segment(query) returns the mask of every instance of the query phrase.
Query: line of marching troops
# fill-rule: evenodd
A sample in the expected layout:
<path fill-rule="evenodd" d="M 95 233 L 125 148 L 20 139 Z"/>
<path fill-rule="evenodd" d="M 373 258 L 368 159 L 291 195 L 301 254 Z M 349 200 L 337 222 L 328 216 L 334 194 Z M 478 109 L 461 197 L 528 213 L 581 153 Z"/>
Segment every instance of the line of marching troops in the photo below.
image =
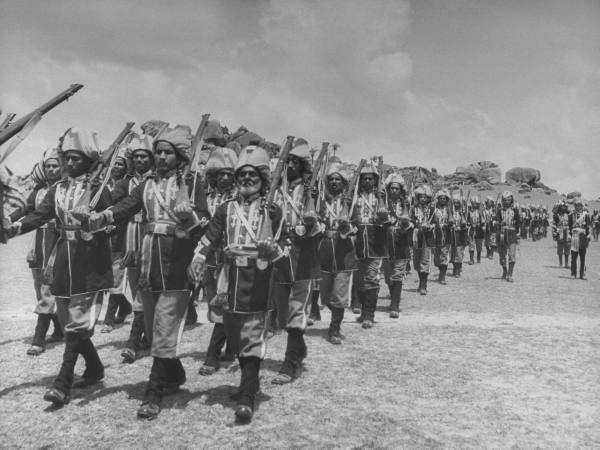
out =
<path fill-rule="evenodd" d="M 176 126 L 155 136 L 137 135 L 119 148 L 108 185 L 90 182 L 90 171 L 99 156 L 84 133 L 72 128 L 64 137 L 59 149 L 49 150 L 31 172 L 38 184 L 25 210 L 14 212 L 8 231 L 10 237 L 37 229 L 28 258 L 38 299 L 36 328 L 29 354 L 43 353 L 50 324 L 55 323 L 51 339 L 65 339 L 63 362 L 53 384 L 43 398 L 59 406 L 69 402 L 71 390 L 96 384 L 104 378 L 104 368 L 91 339 L 105 296 L 109 298 L 104 330 L 108 331 L 133 311 L 130 336 L 122 352 L 123 361 L 132 363 L 144 348 L 150 347 L 153 361 L 143 401 L 136 415 L 151 420 L 159 414 L 163 397 L 175 392 L 187 379 L 178 351 L 185 323 L 195 311 L 190 305 L 201 289 L 208 304 L 209 319 L 214 325 L 200 375 L 211 375 L 218 369 L 224 348 L 239 361 L 241 376 L 239 388 L 234 395 L 236 420 L 247 421 L 253 417 L 261 362 L 266 355 L 268 330 L 280 328 L 287 332 L 286 354 L 274 384 L 286 384 L 299 377 L 308 352 L 304 334 L 318 300 L 332 312 L 327 337 L 332 344 L 342 344 L 341 324 L 350 305 L 365 329 L 373 328 L 382 272 L 391 294 L 390 317 L 398 318 L 404 279 L 409 270 L 418 272 L 420 295 L 426 295 L 432 262 L 438 269 L 437 281 L 444 285 L 449 264 L 455 277 L 461 277 L 464 262 L 474 264 L 498 251 L 503 279 L 511 283 L 524 217 L 510 191 L 484 201 L 442 189 L 434 194 L 427 183 L 408 189 L 398 172 L 380 176 L 381 168 L 366 160 L 350 171 L 325 145 L 313 168 L 309 144 L 302 139 L 287 138 L 285 155 L 275 162 L 263 148 L 251 144 L 238 153 L 228 148 L 214 147 L 204 167 L 188 174 L 192 136 L 188 127 Z M 573 268 L 578 254 L 582 279 L 586 252 L 581 250 L 581 233 L 589 234 L 589 218 L 576 202 L 573 213 L 557 208 L 553 231 L 560 245 L 569 235 Z M 84 374 L 75 380 L 74 370 L 79 354 L 86 361 Z"/>

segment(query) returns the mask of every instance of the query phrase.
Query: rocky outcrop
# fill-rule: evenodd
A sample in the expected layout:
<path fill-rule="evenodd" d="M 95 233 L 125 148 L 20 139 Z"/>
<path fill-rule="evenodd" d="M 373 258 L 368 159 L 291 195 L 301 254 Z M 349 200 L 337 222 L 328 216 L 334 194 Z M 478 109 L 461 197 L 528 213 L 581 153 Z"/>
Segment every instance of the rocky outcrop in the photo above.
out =
<path fill-rule="evenodd" d="M 532 168 L 515 167 L 507 171 L 505 175 L 506 182 L 515 185 L 519 185 L 523 183 L 528 183 L 531 187 L 541 180 L 541 173 L 539 170 Z"/>
<path fill-rule="evenodd" d="M 581 197 L 581 192 L 575 191 L 574 191 L 567 194 L 567 199 L 572 199 Z"/>
<path fill-rule="evenodd" d="M 476 183 L 483 181 L 493 184 L 497 184 L 501 182 L 501 169 L 496 163 L 489 161 L 479 161 L 471 164 L 465 167 L 457 167 L 455 174 L 461 177 Z"/>

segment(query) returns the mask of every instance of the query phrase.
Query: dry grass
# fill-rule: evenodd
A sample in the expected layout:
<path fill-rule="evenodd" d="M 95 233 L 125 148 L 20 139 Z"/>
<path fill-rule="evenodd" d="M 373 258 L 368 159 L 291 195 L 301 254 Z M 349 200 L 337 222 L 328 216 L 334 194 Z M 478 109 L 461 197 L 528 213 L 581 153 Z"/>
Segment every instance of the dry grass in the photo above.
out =
<path fill-rule="evenodd" d="M 284 352 L 284 335 L 275 336 L 269 343 L 268 359 L 263 363 L 261 405 L 251 425 L 235 426 L 229 395 L 240 380 L 237 363 L 207 379 L 197 375 L 211 329 L 206 323 L 184 332 L 183 359 L 189 378 L 180 394 L 167 398 L 159 418 L 153 422 L 138 421 L 135 417 L 152 360 L 145 358 L 132 365 L 120 365 L 119 350 L 128 334 L 127 326 L 108 335 L 97 333 L 94 339 L 106 368 L 105 384 L 96 389 L 86 389 L 76 394 L 69 405 L 54 412 L 41 398 L 59 368 L 63 346 L 55 346 L 36 359 L 24 355 L 34 327 L 32 288 L 24 259 L 28 236 L 0 248 L 1 315 L 0 324 L 0 442 L 3 447 L 292 447 L 600 447 L 600 381 L 600 244 L 591 243 L 588 281 L 570 280 L 568 270 L 557 268 L 553 244 L 549 239 L 534 243 L 522 242 L 513 285 L 500 280 L 497 260 L 465 267 L 462 281 L 450 278 L 446 287 L 431 282 L 427 298 L 415 294 L 416 276 L 407 280 L 401 319 L 391 320 L 384 311 L 378 312 L 375 328 L 363 331 L 348 312 L 342 329 L 347 338 L 342 346 L 331 346 L 322 338 L 328 315 L 308 331 L 309 356 L 303 378 L 283 388 L 270 384 Z"/>

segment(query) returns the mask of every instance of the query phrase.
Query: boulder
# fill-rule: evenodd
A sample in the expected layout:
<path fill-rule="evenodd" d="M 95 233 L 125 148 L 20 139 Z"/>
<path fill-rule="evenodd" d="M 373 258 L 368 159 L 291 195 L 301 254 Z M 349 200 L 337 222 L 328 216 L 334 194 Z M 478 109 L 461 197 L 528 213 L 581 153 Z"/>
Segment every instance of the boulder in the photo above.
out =
<path fill-rule="evenodd" d="M 532 168 L 515 167 L 507 171 L 505 175 L 506 182 L 515 185 L 519 184 L 526 183 L 532 186 L 537 182 L 541 181 L 541 173 L 539 170 Z"/>
<path fill-rule="evenodd" d="M 481 181 L 473 186 L 480 191 L 484 191 L 493 190 L 493 187 L 491 183 L 487 181 Z"/>
<path fill-rule="evenodd" d="M 479 161 L 471 164 L 465 167 L 457 167 L 456 174 L 463 174 L 473 181 L 475 183 L 482 181 L 486 181 L 493 184 L 497 184 L 501 182 L 501 169 L 496 163 L 489 161 Z"/>
<path fill-rule="evenodd" d="M 566 199 L 572 199 L 581 197 L 581 192 L 575 191 L 568 193 L 566 197 L 568 198 Z"/>
<path fill-rule="evenodd" d="M 529 184 L 525 183 L 522 183 L 520 186 L 520 188 L 519 193 L 522 190 L 526 192 L 531 192 L 532 188 Z"/>

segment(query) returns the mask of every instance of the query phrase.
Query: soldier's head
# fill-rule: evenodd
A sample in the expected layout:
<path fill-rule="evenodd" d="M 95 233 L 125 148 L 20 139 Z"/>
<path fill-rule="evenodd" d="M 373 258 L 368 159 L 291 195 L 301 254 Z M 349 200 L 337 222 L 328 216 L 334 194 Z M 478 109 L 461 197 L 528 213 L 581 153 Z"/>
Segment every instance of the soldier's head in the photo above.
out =
<path fill-rule="evenodd" d="M 70 129 L 65 135 L 62 141 L 61 148 L 68 176 L 73 178 L 78 177 L 88 172 L 92 166 L 92 164 L 98 160 L 99 156 L 98 152 L 90 145 L 87 134 L 77 129 Z"/>
<path fill-rule="evenodd" d="M 501 198 L 502 204 L 504 208 L 512 206 L 514 202 L 514 198 L 512 192 L 508 191 L 504 191 Z"/>
<path fill-rule="evenodd" d="M 416 200 L 421 206 L 426 206 L 431 200 L 431 188 L 427 185 L 421 185 L 416 188 L 414 192 Z"/>
<path fill-rule="evenodd" d="M 235 179 L 235 167 L 238 160 L 236 153 L 232 149 L 220 147 L 216 147 L 211 153 L 206 162 L 206 176 L 208 181 L 211 186 L 222 192 L 230 190 L 233 186 Z"/>
<path fill-rule="evenodd" d="M 155 167 L 158 174 L 163 175 L 173 170 L 190 162 L 191 137 L 191 128 L 179 125 L 172 129 L 168 129 L 158 136 L 153 145 Z"/>
<path fill-rule="evenodd" d="M 471 205 L 473 209 L 479 209 L 479 208 L 481 204 L 479 197 L 475 195 L 471 199 Z"/>
<path fill-rule="evenodd" d="M 270 173 L 269 168 L 269 154 L 263 149 L 254 145 L 244 148 L 239 156 L 235 169 L 235 180 L 240 196 L 245 199 L 265 192 L 268 186 Z"/>
<path fill-rule="evenodd" d="M 405 192 L 404 185 L 404 179 L 400 174 L 392 173 L 386 179 L 384 183 L 389 197 L 393 200 L 397 200 L 403 196 Z"/>
<path fill-rule="evenodd" d="M 450 197 L 448 192 L 444 189 L 441 190 L 436 193 L 436 202 L 437 206 L 442 207 L 446 206 L 448 204 Z"/>
<path fill-rule="evenodd" d="M 50 149 L 44 153 L 43 160 L 43 164 L 44 174 L 49 184 L 52 184 L 61 179 L 61 169 L 60 158 L 57 149 Z"/>
<path fill-rule="evenodd" d="M 118 180 L 122 179 L 125 175 L 127 171 L 127 159 L 130 154 L 126 145 L 123 145 L 119 147 L 111 173 L 111 178 Z"/>
<path fill-rule="evenodd" d="M 154 160 L 152 146 L 152 137 L 148 135 L 138 136 L 136 135 L 130 142 L 128 145 L 129 151 L 130 151 L 134 169 L 139 174 L 143 174 L 150 170 L 154 163 Z"/>
<path fill-rule="evenodd" d="M 574 202 L 574 207 L 575 211 L 579 213 L 583 211 L 584 207 L 584 205 L 581 199 L 582 198 L 577 198 Z"/>
<path fill-rule="evenodd" d="M 310 150 L 307 141 L 302 138 L 296 138 L 293 143 L 287 162 L 287 175 L 288 181 L 293 181 L 301 178 L 309 177 L 311 173 L 310 158 Z"/>

